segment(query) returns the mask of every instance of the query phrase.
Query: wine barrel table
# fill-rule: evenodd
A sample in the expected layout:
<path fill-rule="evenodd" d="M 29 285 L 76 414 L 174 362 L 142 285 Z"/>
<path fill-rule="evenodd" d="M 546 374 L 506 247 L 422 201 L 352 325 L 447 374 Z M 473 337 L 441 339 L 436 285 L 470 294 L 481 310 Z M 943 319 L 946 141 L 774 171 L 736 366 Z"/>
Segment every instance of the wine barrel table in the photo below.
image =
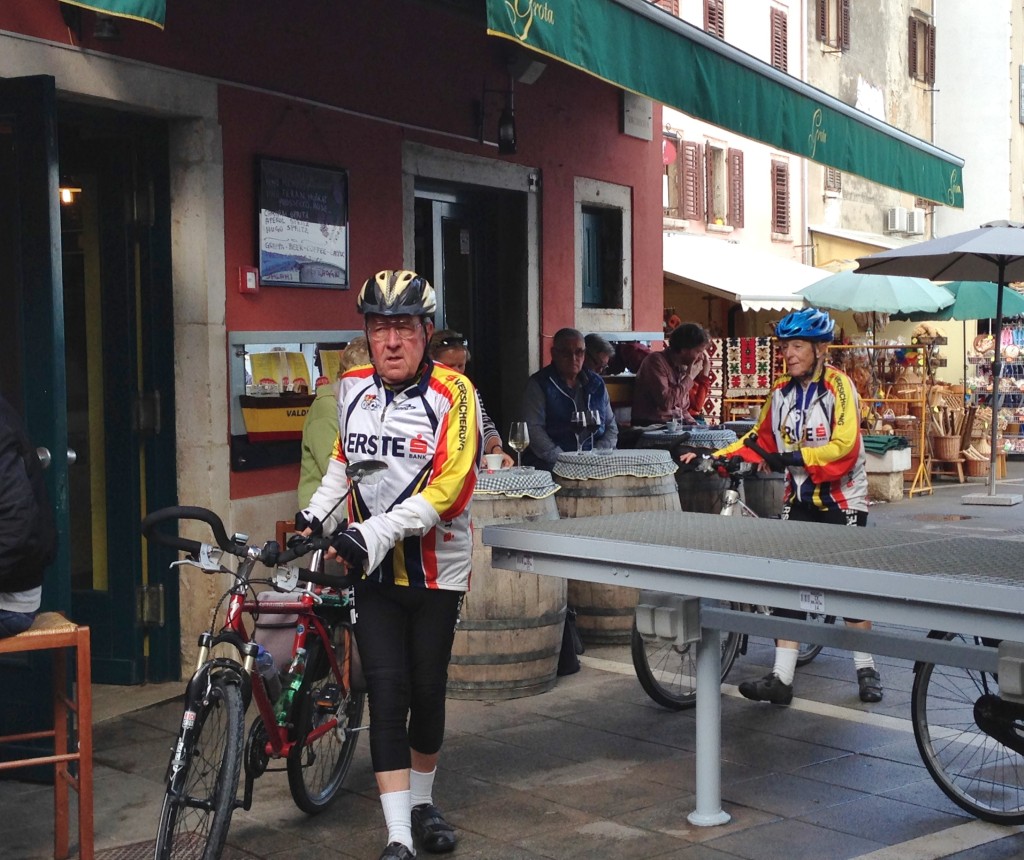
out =
<path fill-rule="evenodd" d="M 561 488 L 556 497 L 557 509 L 563 519 L 644 511 L 680 510 L 675 474 L 676 468 L 667 450 L 616 449 L 560 454 L 553 470 L 554 477 Z M 577 627 L 584 642 L 592 644 L 622 644 L 630 641 L 637 593 L 634 589 L 579 581 L 569 579 L 568 584 L 568 605 L 577 612 Z"/>
<path fill-rule="evenodd" d="M 481 471 L 472 500 L 473 561 L 470 590 L 465 599 L 455 637 L 449 671 L 447 695 L 456 699 L 500 700 L 523 697 L 544 692 L 554 687 L 566 609 L 566 580 L 491 568 L 491 551 L 480 543 L 484 525 L 559 519 L 554 495 L 558 488 L 549 472 L 530 468 Z"/>

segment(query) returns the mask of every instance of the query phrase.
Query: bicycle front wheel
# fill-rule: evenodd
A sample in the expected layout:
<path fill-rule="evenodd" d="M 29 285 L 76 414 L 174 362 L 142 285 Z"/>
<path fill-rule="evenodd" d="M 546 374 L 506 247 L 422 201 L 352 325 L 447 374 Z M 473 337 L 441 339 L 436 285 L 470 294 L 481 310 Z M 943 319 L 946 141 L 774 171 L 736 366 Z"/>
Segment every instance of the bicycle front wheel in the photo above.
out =
<path fill-rule="evenodd" d="M 206 698 L 193 709 L 185 708 L 176 751 L 169 767 L 167 790 L 162 805 L 154 855 L 157 860 L 218 860 L 223 849 L 234 809 L 241 764 L 244 724 L 243 706 L 239 687 L 221 677 L 212 677 Z"/>
<path fill-rule="evenodd" d="M 943 792 L 961 808 L 986 821 L 1005 825 L 1024 824 L 1024 757 L 981 729 L 976 719 L 976 705 L 983 696 L 998 696 L 998 678 L 991 673 L 918 662 L 915 666 L 911 711 L 914 734 L 920 754 L 930 774 Z M 1024 720 L 1016 719 L 1007 726 L 1018 738 L 1024 735 Z M 955 634 L 945 634 L 943 638 L 971 643 L 979 640 Z"/>
<path fill-rule="evenodd" d="M 365 694 L 348 691 L 334 675 L 320 641 L 316 640 L 310 653 L 295 711 L 296 741 L 287 759 L 287 770 L 290 790 L 297 806 L 309 815 L 324 811 L 339 790 L 350 767 L 355 750 L 364 708 Z M 346 655 L 352 646 L 353 634 L 350 627 L 339 623 L 331 631 L 333 647 L 339 666 L 343 666 Z"/>
<path fill-rule="evenodd" d="M 824 648 L 821 644 L 805 643 L 801 642 L 799 646 L 797 662 L 796 666 L 803 666 L 814 660 Z M 807 620 L 813 621 L 825 624 L 834 624 L 836 619 L 835 616 L 819 614 L 820 613 L 808 613 Z"/>
<path fill-rule="evenodd" d="M 659 705 L 674 710 L 682 710 L 694 707 L 696 700 L 696 644 L 690 644 L 681 646 L 672 641 L 658 638 L 645 639 L 638 631 L 634 620 L 631 641 L 631 651 L 634 668 L 643 690 Z M 723 631 L 721 637 L 721 677 L 723 682 L 737 656 L 740 645 L 741 634 Z M 729 606 L 727 602 L 720 602 L 724 606 Z"/>

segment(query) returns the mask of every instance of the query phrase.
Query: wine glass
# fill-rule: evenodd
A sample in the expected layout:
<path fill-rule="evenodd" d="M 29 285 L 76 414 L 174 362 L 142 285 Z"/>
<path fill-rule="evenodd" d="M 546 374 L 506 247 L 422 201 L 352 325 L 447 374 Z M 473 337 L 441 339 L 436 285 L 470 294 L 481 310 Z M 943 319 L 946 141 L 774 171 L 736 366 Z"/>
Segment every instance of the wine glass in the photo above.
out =
<path fill-rule="evenodd" d="M 583 439 L 586 433 L 588 422 L 588 413 L 583 411 L 575 411 L 571 414 L 570 423 L 577 440 L 577 453 L 581 453 L 582 449 Z"/>
<path fill-rule="evenodd" d="M 508 441 L 509 447 L 516 451 L 517 457 L 517 468 L 521 469 L 521 453 L 528 447 L 530 440 L 527 423 L 523 421 L 516 421 L 511 423 Z"/>
<path fill-rule="evenodd" d="M 602 426 L 601 413 L 597 410 L 587 410 L 586 415 L 587 419 L 586 423 L 591 441 L 591 448 L 593 451 L 594 445 L 594 438 L 598 429 Z"/>

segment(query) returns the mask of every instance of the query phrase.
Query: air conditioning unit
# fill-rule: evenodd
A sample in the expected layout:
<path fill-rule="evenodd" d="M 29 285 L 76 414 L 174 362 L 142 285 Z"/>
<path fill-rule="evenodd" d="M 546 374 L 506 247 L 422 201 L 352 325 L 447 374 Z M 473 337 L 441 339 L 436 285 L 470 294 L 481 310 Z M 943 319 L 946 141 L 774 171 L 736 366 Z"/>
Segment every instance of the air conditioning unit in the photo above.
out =
<path fill-rule="evenodd" d="M 903 233 L 907 231 L 907 209 L 904 207 L 892 207 L 887 210 L 885 222 L 885 232 L 890 233 Z"/>
<path fill-rule="evenodd" d="M 921 208 L 913 208 L 908 211 L 907 218 L 906 233 L 910 235 L 923 235 L 925 232 L 925 210 Z"/>

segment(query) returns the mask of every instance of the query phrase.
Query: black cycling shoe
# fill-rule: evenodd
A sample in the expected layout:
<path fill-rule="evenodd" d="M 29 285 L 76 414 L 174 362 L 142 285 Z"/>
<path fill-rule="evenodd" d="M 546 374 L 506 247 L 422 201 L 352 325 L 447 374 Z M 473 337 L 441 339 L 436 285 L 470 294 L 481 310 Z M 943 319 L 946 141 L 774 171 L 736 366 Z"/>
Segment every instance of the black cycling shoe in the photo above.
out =
<path fill-rule="evenodd" d="M 760 679 L 744 681 L 738 685 L 739 691 L 745 698 L 756 701 L 767 701 L 773 704 L 782 705 L 789 705 L 793 698 L 793 685 L 783 683 L 775 673 L 771 673 Z"/>
<path fill-rule="evenodd" d="M 876 703 L 882 701 L 883 696 L 883 692 L 878 671 L 874 668 L 862 668 L 857 670 L 857 676 L 859 687 L 859 696 L 861 701 L 867 703 Z"/>
<path fill-rule="evenodd" d="M 411 811 L 411 824 L 414 837 L 424 850 L 430 853 L 445 853 L 453 851 L 456 846 L 457 838 L 454 830 L 436 806 L 430 803 L 425 803 L 413 807 Z"/>
<path fill-rule="evenodd" d="M 398 842 L 393 842 L 388 844 L 379 858 L 379 860 L 414 860 L 415 856 L 414 852 L 402 843 Z"/>

